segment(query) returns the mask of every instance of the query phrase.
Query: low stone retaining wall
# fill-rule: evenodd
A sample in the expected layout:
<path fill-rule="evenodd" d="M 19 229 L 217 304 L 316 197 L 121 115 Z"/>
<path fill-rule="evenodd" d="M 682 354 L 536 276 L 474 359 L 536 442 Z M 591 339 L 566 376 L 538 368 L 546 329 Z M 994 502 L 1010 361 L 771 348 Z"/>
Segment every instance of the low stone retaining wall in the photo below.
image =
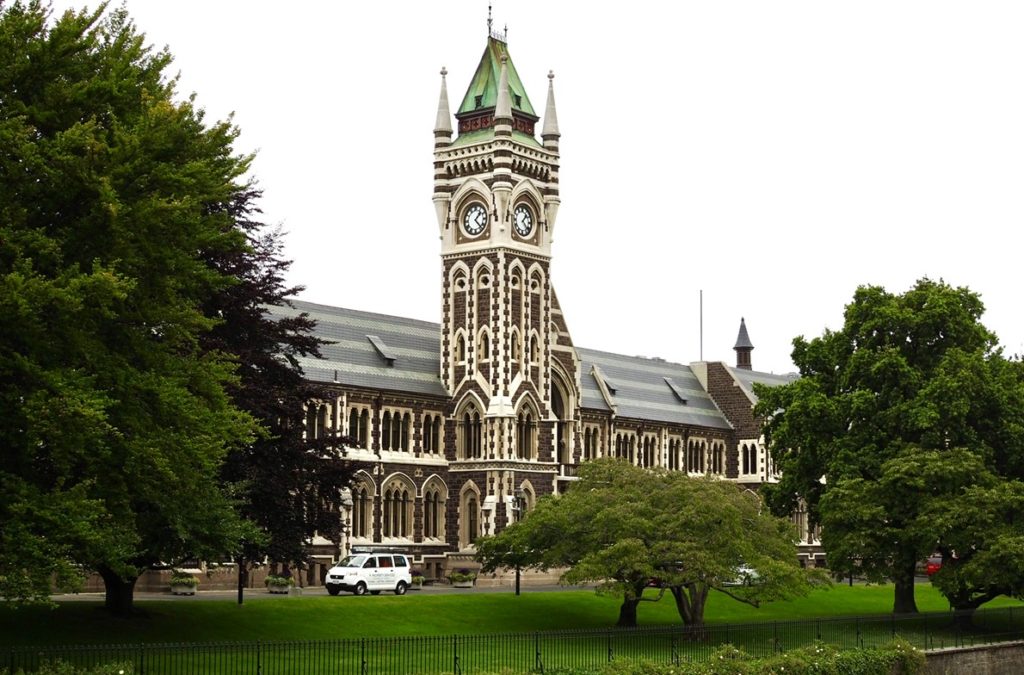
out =
<path fill-rule="evenodd" d="M 973 675 L 1018 675 L 1024 672 L 1024 640 L 1004 643 L 979 646 L 938 649 L 926 652 L 927 664 L 925 671 L 926 675 L 959 675 L 967 672 Z"/>

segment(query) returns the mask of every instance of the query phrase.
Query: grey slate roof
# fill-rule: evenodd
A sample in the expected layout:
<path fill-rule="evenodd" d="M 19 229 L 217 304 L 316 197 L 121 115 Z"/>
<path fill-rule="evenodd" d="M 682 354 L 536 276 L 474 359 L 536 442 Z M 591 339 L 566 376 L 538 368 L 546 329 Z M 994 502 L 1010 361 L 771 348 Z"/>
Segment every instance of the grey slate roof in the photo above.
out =
<path fill-rule="evenodd" d="M 337 372 L 337 382 L 344 385 L 431 395 L 443 397 L 449 396 L 439 376 L 440 330 L 436 323 L 341 308 L 293 300 L 294 308 L 270 307 L 271 315 L 288 316 L 306 312 L 317 322 L 316 335 L 332 342 L 321 349 L 323 359 L 307 358 L 299 360 L 306 378 L 315 382 L 333 383 Z"/>
<path fill-rule="evenodd" d="M 440 326 L 436 323 L 293 300 L 294 308 L 270 307 L 271 316 L 292 316 L 304 311 L 317 322 L 316 335 L 333 343 L 322 347 L 323 359 L 307 358 L 299 360 L 306 378 L 314 382 L 333 383 L 344 385 L 445 397 L 449 396 L 439 377 Z M 619 417 L 729 429 L 730 425 L 688 366 L 662 360 L 628 356 L 577 347 L 581 363 L 581 406 L 586 409 L 610 411 L 595 378 L 595 367 L 612 391 L 611 396 Z M 726 367 L 754 401 L 751 382 L 775 385 L 791 381 L 796 375 L 777 375 Z"/>
<path fill-rule="evenodd" d="M 736 368 L 726 365 L 726 367 L 734 379 L 739 383 L 741 387 L 753 403 L 757 402 L 757 397 L 753 391 L 753 383 L 763 384 L 769 386 L 777 386 L 791 382 L 799 377 L 796 373 L 778 375 L 770 373 L 748 370 Z"/>
<path fill-rule="evenodd" d="M 594 375 L 595 364 L 608 384 L 616 389 L 611 397 L 617 408 L 617 416 L 669 423 L 696 425 L 724 429 L 732 427 L 701 385 L 689 366 L 661 360 L 627 356 L 587 349 L 576 348 L 581 360 L 582 407 L 592 409 L 609 410 Z M 685 395 L 686 403 L 681 402 L 679 394 Z"/>

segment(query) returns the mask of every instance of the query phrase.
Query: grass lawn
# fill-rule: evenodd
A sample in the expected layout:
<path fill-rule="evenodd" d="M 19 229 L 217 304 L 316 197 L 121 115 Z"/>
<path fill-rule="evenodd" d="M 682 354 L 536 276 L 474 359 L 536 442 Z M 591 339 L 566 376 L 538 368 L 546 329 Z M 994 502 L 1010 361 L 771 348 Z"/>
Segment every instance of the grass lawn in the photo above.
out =
<path fill-rule="evenodd" d="M 617 618 L 619 599 L 576 590 L 544 593 L 529 593 L 516 597 L 510 593 L 490 593 L 389 596 L 286 597 L 276 600 L 250 601 L 239 607 L 233 600 L 143 601 L 136 603 L 141 615 L 126 620 L 109 618 L 98 602 L 68 602 L 55 609 L 0 609 L 0 632 L 3 645 L 88 644 L 273 640 L 310 640 L 383 636 L 472 634 L 611 627 Z M 835 586 L 795 601 L 772 603 L 757 610 L 715 593 L 709 600 L 706 616 L 709 623 L 739 623 L 852 615 L 883 614 L 890 612 L 894 593 L 891 586 Z M 642 602 L 638 612 L 642 626 L 680 623 L 670 594 L 657 602 Z M 917 601 L 920 611 L 942 611 L 949 608 L 944 599 L 928 585 L 917 586 Z M 1015 601 L 1002 598 L 985 606 L 1022 605 Z"/>

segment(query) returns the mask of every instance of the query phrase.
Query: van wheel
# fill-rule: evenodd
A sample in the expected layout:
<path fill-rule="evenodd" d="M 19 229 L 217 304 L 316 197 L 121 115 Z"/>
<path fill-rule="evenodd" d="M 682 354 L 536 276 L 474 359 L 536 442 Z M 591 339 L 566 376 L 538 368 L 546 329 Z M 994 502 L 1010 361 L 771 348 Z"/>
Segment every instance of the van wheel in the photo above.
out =
<path fill-rule="evenodd" d="M 377 596 L 382 592 L 379 590 L 373 590 L 375 591 L 370 591 L 371 595 Z"/>
<path fill-rule="evenodd" d="M 399 581 L 394 591 L 396 595 L 403 595 L 406 593 L 407 587 L 406 583 L 403 581 Z"/>
<path fill-rule="evenodd" d="M 332 585 L 328 585 L 327 588 L 328 593 L 332 596 L 336 596 L 340 593 L 340 588 L 336 586 Z"/>
<path fill-rule="evenodd" d="M 367 589 L 366 584 L 363 582 L 358 582 L 354 589 L 353 593 L 358 596 L 366 595 Z"/>

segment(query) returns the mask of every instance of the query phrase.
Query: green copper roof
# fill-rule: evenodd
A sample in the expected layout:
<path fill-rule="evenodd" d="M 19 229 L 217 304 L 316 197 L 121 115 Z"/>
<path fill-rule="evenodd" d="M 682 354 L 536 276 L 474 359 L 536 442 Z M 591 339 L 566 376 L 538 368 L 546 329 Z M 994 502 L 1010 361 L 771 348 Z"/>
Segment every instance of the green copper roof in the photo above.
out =
<path fill-rule="evenodd" d="M 460 134 L 450 147 L 454 148 L 471 145 L 475 143 L 488 141 L 494 139 L 494 129 L 492 127 L 475 131 Z M 544 147 L 536 138 L 526 133 L 515 130 L 512 133 L 512 138 L 523 144 L 538 148 Z"/>
<path fill-rule="evenodd" d="M 537 117 L 519 77 L 508 51 L 507 45 L 499 40 L 489 37 L 486 48 L 463 100 L 456 114 L 467 113 L 477 110 L 496 107 L 497 91 L 501 65 L 501 56 L 506 54 L 510 97 L 513 110 Z"/>

